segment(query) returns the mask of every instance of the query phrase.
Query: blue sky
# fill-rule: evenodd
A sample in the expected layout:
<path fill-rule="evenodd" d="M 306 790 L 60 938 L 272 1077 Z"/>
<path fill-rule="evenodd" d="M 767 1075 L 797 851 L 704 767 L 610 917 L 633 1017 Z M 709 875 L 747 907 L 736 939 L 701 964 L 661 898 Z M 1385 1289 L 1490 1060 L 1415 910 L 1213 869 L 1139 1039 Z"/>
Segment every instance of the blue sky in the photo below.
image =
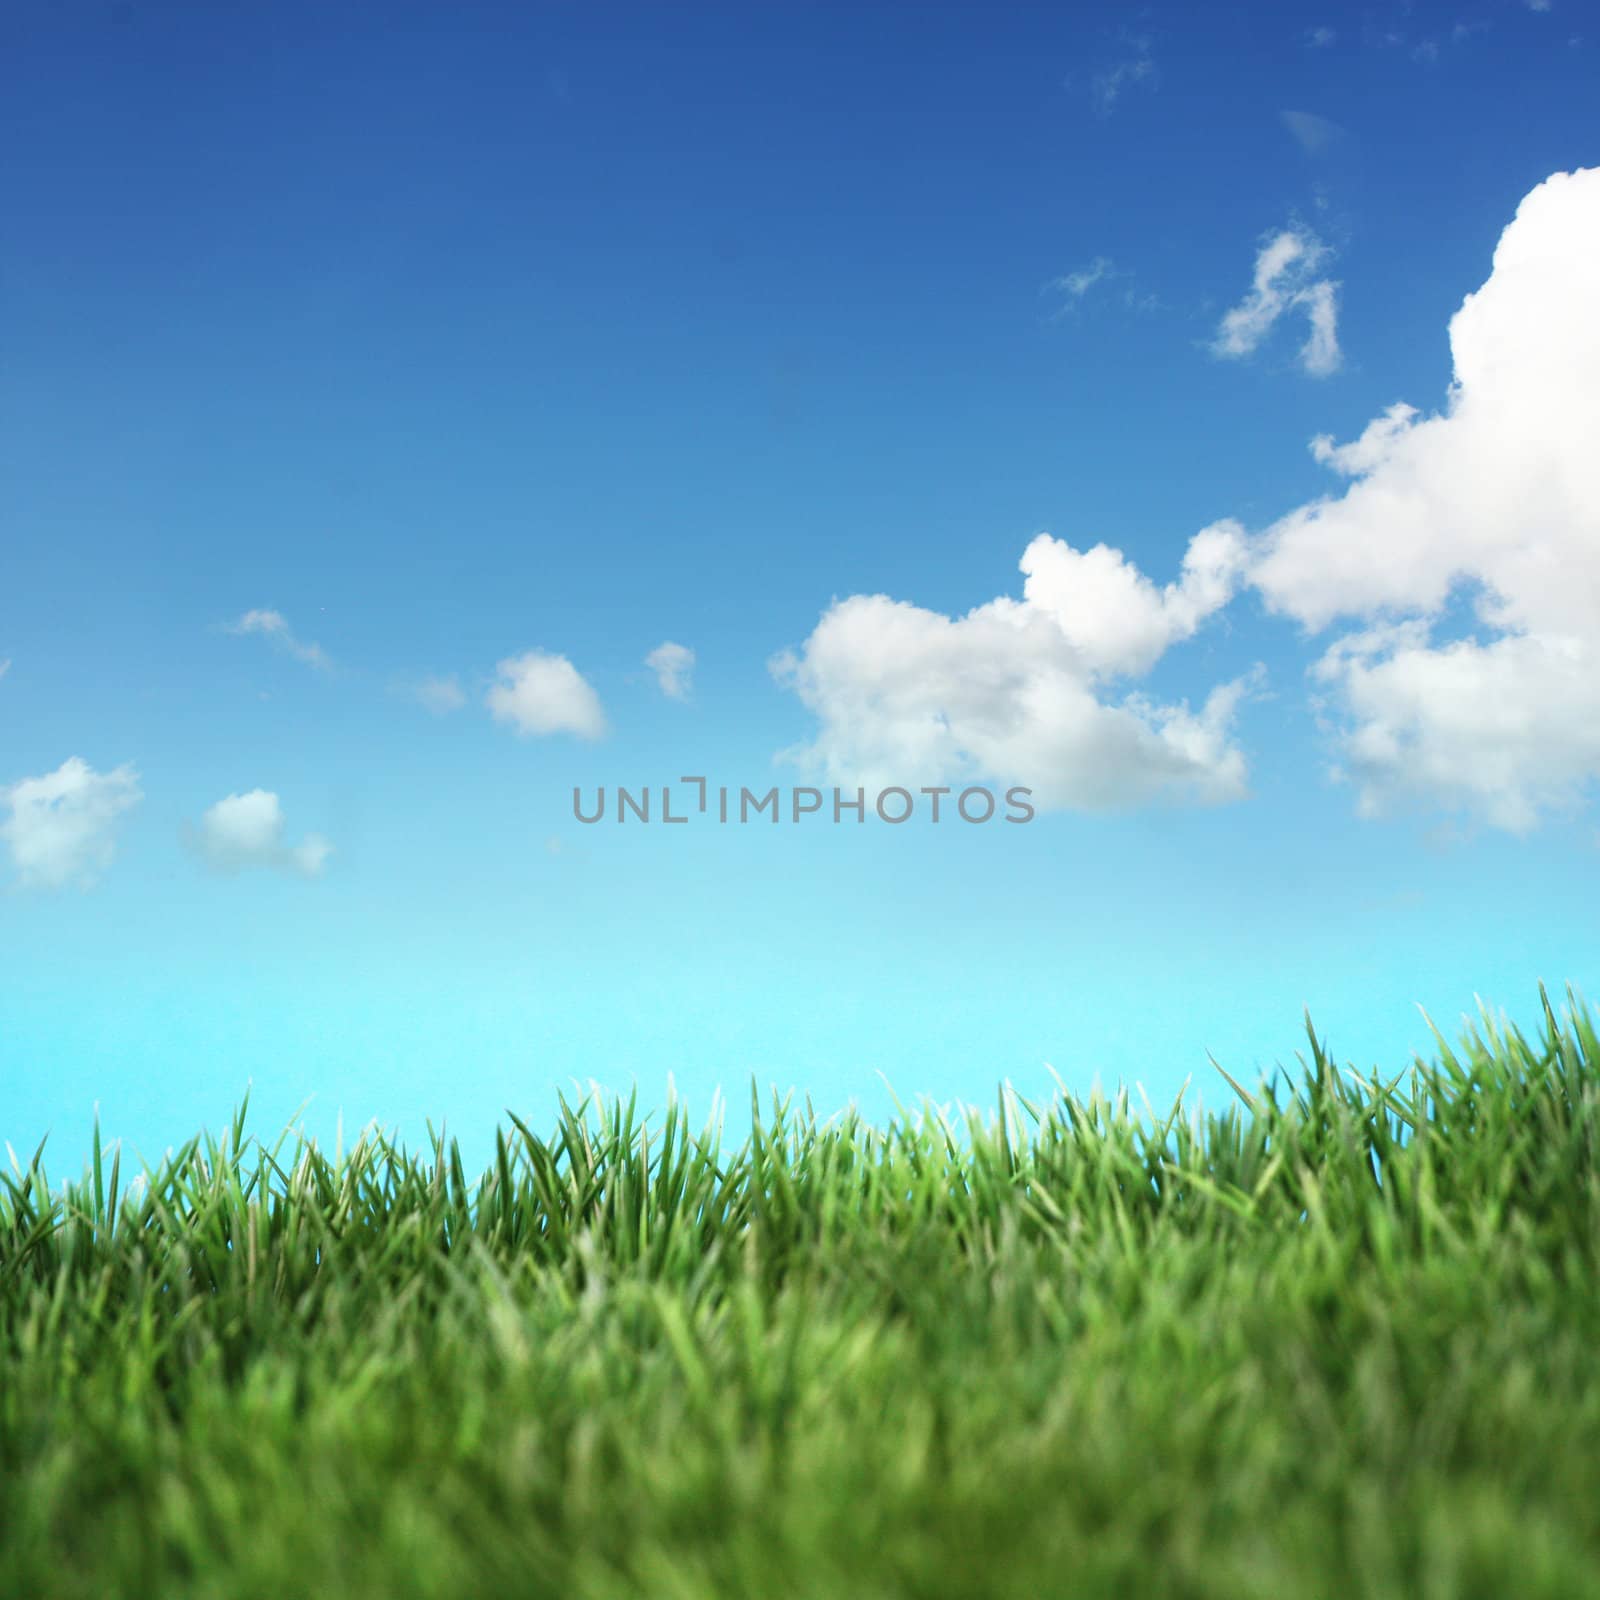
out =
<path fill-rule="evenodd" d="M 698 1125 L 722 1086 L 731 1136 L 747 1124 L 749 1078 L 885 1121 L 899 1098 L 990 1105 L 1002 1077 L 1028 1095 L 1138 1081 L 1163 1108 L 1191 1076 L 1209 1105 L 1226 1096 L 1207 1051 L 1239 1078 L 1293 1062 L 1306 1006 L 1340 1058 L 1397 1069 L 1482 998 L 1531 1025 L 1538 980 L 1595 994 L 1600 680 L 1600 300 L 1600 14 L 1567 0 L 1383 6 L 405 6 L 24 4 L 0 17 L 0 140 L 28 156 L 0 174 L 0 1133 L 75 1169 L 93 1120 L 150 1156 L 225 1118 L 249 1083 L 257 1131 L 379 1122 L 416 1145 L 442 1119 L 480 1162 L 507 1107 L 541 1125 L 575 1078 L 661 1106 L 670 1073 Z M 691 773 L 728 786 L 1031 786 L 1031 823 L 579 825 L 573 786 L 661 787 Z"/>

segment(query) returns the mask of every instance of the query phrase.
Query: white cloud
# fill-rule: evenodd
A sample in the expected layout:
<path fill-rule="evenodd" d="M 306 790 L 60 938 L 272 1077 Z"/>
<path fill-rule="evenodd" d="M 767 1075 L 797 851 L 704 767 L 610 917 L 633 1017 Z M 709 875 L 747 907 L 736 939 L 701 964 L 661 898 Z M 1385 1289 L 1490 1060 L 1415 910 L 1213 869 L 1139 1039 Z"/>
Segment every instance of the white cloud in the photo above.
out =
<path fill-rule="evenodd" d="M 246 612 L 235 623 L 224 625 L 224 631 L 236 635 L 260 634 L 269 638 L 295 658 L 309 665 L 325 670 L 331 668 L 331 661 L 319 645 L 298 639 L 282 614 L 274 610 L 257 609 Z"/>
<path fill-rule="evenodd" d="M 512 723 L 519 733 L 537 735 L 570 732 L 587 739 L 599 738 L 607 728 L 598 694 L 565 656 L 535 650 L 499 662 L 496 669 L 501 680 L 490 687 L 485 700 L 494 718 Z"/>
<path fill-rule="evenodd" d="M 1331 46 L 1338 36 L 1333 28 L 1326 26 L 1319 26 L 1307 30 L 1305 37 L 1306 44 L 1312 48 L 1325 48 Z"/>
<path fill-rule="evenodd" d="M 683 700 L 688 699 L 692 686 L 692 673 L 695 662 L 695 653 L 691 648 L 667 640 L 654 649 L 645 659 L 645 663 L 656 675 L 660 691 L 669 698 Z"/>
<path fill-rule="evenodd" d="M 4 678 L 11 667 L 12 663 L 10 658 L 0 659 L 0 678 Z"/>
<path fill-rule="evenodd" d="M 417 700 L 424 708 L 437 715 L 444 715 L 459 709 L 465 704 L 466 696 L 455 676 L 425 678 L 415 688 L 414 693 Z"/>
<path fill-rule="evenodd" d="M 1552 0 L 1524 0 L 1529 10 L 1536 12 L 1549 12 L 1552 8 Z"/>
<path fill-rule="evenodd" d="M 1300 352 L 1301 367 L 1312 376 L 1327 376 L 1338 369 L 1341 358 L 1337 340 L 1337 283 L 1316 275 L 1331 252 L 1310 231 L 1295 225 L 1266 238 L 1258 252 L 1251 290 L 1242 302 L 1224 315 L 1212 347 L 1216 355 L 1232 358 L 1247 356 L 1259 347 L 1282 317 L 1296 309 L 1305 312 L 1311 332 Z"/>
<path fill-rule="evenodd" d="M 1326 118 L 1305 111 L 1287 110 L 1280 114 L 1284 125 L 1307 154 L 1318 155 L 1335 143 L 1345 132 L 1340 125 Z"/>
<path fill-rule="evenodd" d="M 1322 435 L 1311 442 L 1315 458 L 1353 481 L 1343 493 L 1300 508 L 1266 530 L 1250 573 L 1269 606 L 1317 632 L 1346 617 L 1362 624 L 1329 647 L 1315 670 L 1339 719 L 1341 752 L 1369 813 L 1410 797 L 1458 805 L 1510 830 L 1528 829 L 1544 810 L 1571 807 L 1600 770 L 1600 421 L 1600 305 L 1592 265 L 1600 255 L 1600 168 L 1552 177 L 1528 195 L 1500 239 L 1488 281 L 1466 299 L 1449 326 L 1455 378 L 1443 411 L 1427 417 L 1405 404 L 1392 406 L 1348 445 Z M 1447 606 L 1469 601 L 1478 637 L 1447 639 Z"/>
<path fill-rule="evenodd" d="M 114 833 L 117 819 L 143 798 L 136 771 L 127 764 L 107 773 L 98 773 L 75 756 L 52 773 L 0 788 L 0 797 L 9 813 L 0 829 L 23 887 L 58 888 L 74 883 L 88 889 L 109 866 L 114 856 Z"/>
<path fill-rule="evenodd" d="M 815 741 L 783 753 L 785 758 L 845 786 L 914 786 L 981 777 L 1029 786 L 1041 807 L 1114 809 L 1163 798 L 1207 803 L 1238 799 L 1246 792 L 1245 764 L 1229 735 L 1235 711 L 1249 684 L 1243 679 L 1214 688 L 1200 710 L 1157 704 L 1137 692 L 1112 692 L 1110 679 L 1146 673 L 1168 646 L 1192 635 L 1234 593 L 1247 552 L 1243 531 L 1231 522 L 1204 529 L 1190 544 L 1179 580 L 1159 589 L 1118 552 L 1100 544 L 1084 552 L 1042 533 L 1029 544 L 1020 563 L 1025 579 L 1023 600 L 999 597 L 957 619 L 881 595 L 852 595 L 828 609 L 800 651 L 776 655 L 770 668 L 819 718 Z"/>
<path fill-rule="evenodd" d="M 306 877 L 319 876 L 333 847 L 320 835 L 308 835 L 299 845 L 289 846 L 284 843 L 284 820 L 278 795 L 259 789 L 242 794 L 233 794 L 209 808 L 202 817 L 195 843 L 206 862 L 221 871 L 233 871 L 253 867 L 273 868 Z"/>
<path fill-rule="evenodd" d="M 1454 809 L 1517 832 L 1579 803 L 1600 774 L 1600 413 L 1600 306 L 1592 271 L 1600 252 L 1600 169 L 1555 175 L 1526 197 L 1496 247 L 1491 274 L 1450 321 L 1455 377 L 1443 410 L 1426 418 L 1410 404 L 1393 404 L 1347 444 L 1321 434 L 1310 443 L 1315 459 L 1348 481 L 1341 491 L 1294 510 L 1253 540 L 1225 521 L 1192 540 L 1179 579 L 1160 589 L 1112 548 L 1080 550 L 1041 534 L 1023 554 L 1024 598 L 1001 597 L 957 618 L 875 594 L 835 602 L 799 651 L 774 657 L 772 669 L 817 716 L 815 739 L 784 754 L 842 784 L 912 785 L 984 777 L 1029 784 L 1045 806 L 1111 807 L 1164 796 L 1214 802 L 1243 795 L 1246 770 L 1231 729 L 1248 677 L 1213 688 L 1198 712 L 1124 692 L 1115 682 L 1147 672 L 1172 645 L 1191 636 L 1247 585 L 1314 635 L 1346 620 L 1311 671 L 1343 765 L 1368 815 L 1411 801 Z M 1229 325 L 1240 346 L 1253 348 L 1283 309 L 1270 301 L 1315 288 L 1284 275 L 1322 259 L 1314 242 L 1280 235 L 1264 250 L 1256 285 L 1267 305 Z"/>

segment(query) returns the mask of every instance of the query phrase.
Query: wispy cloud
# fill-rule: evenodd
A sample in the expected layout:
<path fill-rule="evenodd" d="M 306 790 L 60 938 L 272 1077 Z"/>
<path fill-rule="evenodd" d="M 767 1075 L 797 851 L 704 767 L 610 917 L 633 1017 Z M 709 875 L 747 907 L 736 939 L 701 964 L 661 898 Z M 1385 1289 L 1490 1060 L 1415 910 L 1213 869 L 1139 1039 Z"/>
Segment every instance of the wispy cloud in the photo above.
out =
<path fill-rule="evenodd" d="M 1121 55 L 1092 75 L 1089 88 L 1090 101 L 1097 114 L 1103 117 L 1109 116 L 1127 89 L 1140 85 L 1152 89 L 1159 84 L 1159 74 L 1151 53 L 1151 40 L 1148 35 L 1124 33 L 1120 37 Z"/>
<path fill-rule="evenodd" d="M 423 707 L 436 715 L 444 715 L 462 708 L 466 702 L 466 696 L 457 678 L 452 675 L 426 677 L 414 686 L 412 693 L 414 697 Z"/>
<path fill-rule="evenodd" d="M 656 675 L 658 685 L 664 696 L 675 700 L 687 700 L 691 692 L 695 653 L 691 648 L 671 641 L 665 641 L 646 656 L 645 663 Z"/>
<path fill-rule="evenodd" d="M 1296 224 L 1264 239 L 1257 256 L 1252 286 L 1245 298 L 1224 316 L 1212 345 L 1213 354 L 1227 358 L 1242 358 L 1253 353 L 1262 344 L 1282 317 L 1296 311 L 1304 312 L 1311 330 L 1299 353 L 1301 367 L 1311 376 L 1326 376 L 1338 370 L 1342 359 L 1337 339 L 1337 282 L 1317 275 L 1331 251 L 1309 231 Z"/>
<path fill-rule="evenodd" d="M 1443 59 L 1446 49 L 1458 49 L 1478 35 L 1489 31 L 1492 23 L 1487 19 L 1455 21 L 1446 32 L 1417 36 L 1401 28 L 1370 22 L 1362 29 L 1362 40 L 1367 47 L 1382 50 L 1404 50 L 1410 59 L 1425 66 L 1435 66 Z"/>
<path fill-rule="evenodd" d="M 0 679 L 3 679 L 11 667 L 12 663 L 10 658 L 0 659 Z"/>
<path fill-rule="evenodd" d="M 1340 125 L 1326 118 L 1305 111 L 1287 110 L 1280 113 L 1284 125 L 1307 154 L 1319 156 L 1342 137 L 1344 130 Z"/>
<path fill-rule="evenodd" d="M 1133 285 L 1133 272 L 1118 267 L 1109 257 L 1097 256 L 1087 266 L 1049 281 L 1040 292 L 1060 296 L 1061 303 L 1052 314 L 1053 319 L 1061 318 L 1080 308 L 1092 294 L 1114 293 L 1116 299 L 1127 308 L 1140 311 L 1153 309 L 1160 304 L 1157 296 L 1140 292 Z M 1121 284 L 1119 290 L 1112 287 Z"/>
<path fill-rule="evenodd" d="M 1054 279 L 1048 287 L 1060 292 L 1072 300 L 1080 300 L 1092 288 L 1114 274 L 1114 265 L 1110 258 L 1097 257 L 1086 267 Z"/>
<path fill-rule="evenodd" d="M 278 795 L 259 789 L 246 793 L 230 795 L 207 810 L 190 840 L 201 856 L 213 869 L 229 873 L 251 868 L 268 868 L 307 878 L 319 877 L 333 848 L 326 839 L 313 833 L 293 847 L 284 842 L 284 820 Z"/>
<path fill-rule="evenodd" d="M 1330 26 L 1316 26 L 1306 30 L 1304 41 L 1307 47 L 1317 49 L 1326 48 L 1332 45 L 1337 39 L 1337 32 Z"/>
<path fill-rule="evenodd" d="M 245 612 L 235 623 L 223 625 L 224 631 L 234 635 L 260 635 L 266 637 L 299 661 L 322 670 L 329 670 L 333 664 L 320 645 L 298 639 L 282 613 L 268 609 L 256 609 Z"/>
<path fill-rule="evenodd" d="M 73 884 L 86 889 L 95 883 L 113 861 L 117 820 L 143 798 L 136 771 L 130 764 L 99 774 L 80 758 L 72 756 L 56 771 L 0 788 L 0 807 L 9 813 L 0 825 L 0 838 L 6 843 L 22 887 L 54 889 Z"/>

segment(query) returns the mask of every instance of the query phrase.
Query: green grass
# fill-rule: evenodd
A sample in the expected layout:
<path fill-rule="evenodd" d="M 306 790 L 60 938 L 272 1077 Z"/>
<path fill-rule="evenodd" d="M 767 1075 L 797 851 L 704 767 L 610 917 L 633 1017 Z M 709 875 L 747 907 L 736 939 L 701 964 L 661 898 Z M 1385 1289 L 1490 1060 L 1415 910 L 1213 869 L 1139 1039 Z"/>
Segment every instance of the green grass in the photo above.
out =
<path fill-rule="evenodd" d="M 221 1141 L 196 1139 L 135 1185 L 99 1150 L 82 1181 L 51 1189 L 37 1156 L 0 1191 L 0 1594 L 21 1598 L 559 1596 L 577 1600 L 821 1597 L 1391 1597 L 1579 1600 L 1600 1593 L 1600 1040 L 1571 996 L 1536 1044 L 1491 1022 L 1391 1081 L 1339 1071 L 1316 1041 L 1296 1083 L 1243 1089 L 1224 1115 L 1135 1115 L 1126 1100 L 1001 1101 L 998 1117 L 949 1128 L 928 1106 L 881 1131 L 775 1104 L 733 1155 L 672 1104 L 659 1128 L 635 1124 L 636 1103 L 568 1106 L 550 1139 L 515 1120 L 479 1182 L 437 1137 L 425 1159 L 371 1135 L 341 1158 L 245 1138 L 243 1109 Z"/>

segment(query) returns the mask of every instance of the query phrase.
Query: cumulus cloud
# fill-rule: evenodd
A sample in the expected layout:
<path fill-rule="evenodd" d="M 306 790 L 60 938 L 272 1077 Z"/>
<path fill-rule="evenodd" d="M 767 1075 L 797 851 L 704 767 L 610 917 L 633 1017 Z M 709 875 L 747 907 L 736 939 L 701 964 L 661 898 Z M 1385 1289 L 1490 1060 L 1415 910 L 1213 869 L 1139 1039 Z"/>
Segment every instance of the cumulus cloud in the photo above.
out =
<path fill-rule="evenodd" d="M 444 715 L 459 709 L 466 703 L 466 697 L 457 678 L 453 676 L 424 678 L 415 688 L 414 693 L 417 700 L 424 708 L 437 715 Z"/>
<path fill-rule="evenodd" d="M 7 814 L 0 828 L 22 886 L 34 888 L 90 887 L 109 866 L 115 851 L 115 830 L 118 819 L 143 798 L 136 771 L 128 765 L 99 774 L 80 758 L 72 757 L 54 772 L 0 788 L 0 799 Z"/>
<path fill-rule="evenodd" d="M 1224 315 L 1212 346 L 1214 354 L 1231 359 L 1251 355 L 1265 340 L 1282 317 L 1294 311 L 1304 311 L 1311 331 L 1299 354 L 1302 367 L 1313 376 L 1327 376 L 1339 368 L 1341 357 L 1337 341 L 1337 283 L 1316 275 L 1331 253 L 1310 231 L 1294 225 L 1266 238 L 1258 252 L 1251 290 L 1242 302 Z"/>
<path fill-rule="evenodd" d="M 1404 798 L 1445 800 L 1510 830 L 1525 831 L 1545 809 L 1571 808 L 1600 769 L 1600 419 L 1600 302 L 1593 271 L 1600 254 L 1600 169 L 1553 176 L 1526 197 L 1500 239 L 1488 279 L 1459 309 L 1449 325 L 1455 377 L 1443 410 L 1426 417 L 1408 404 L 1393 405 L 1346 445 L 1321 435 L 1311 443 L 1315 459 L 1351 481 L 1344 492 L 1299 508 L 1266 531 L 1252 560 L 1251 578 L 1269 605 L 1317 633 L 1343 617 L 1359 624 L 1327 648 L 1314 673 L 1338 726 L 1341 755 L 1366 812 L 1384 811 Z M 1449 639 L 1451 608 L 1469 607 L 1476 636 Z"/>
<path fill-rule="evenodd" d="M 261 635 L 268 638 L 296 659 L 308 665 L 326 670 L 331 667 L 331 660 L 319 645 L 299 639 L 293 632 L 284 616 L 275 610 L 257 609 L 247 611 L 234 623 L 224 625 L 224 631 L 236 635 Z"/>
<path fill-rule="evenodd" d="M 695 662 L 695 652 L 690 648 L 671 641 L 665 641 L 649 653 L 644 663 L 655 673 L 660 691 L 669 698 L 683 700 L 688 699 L 692 686 L 692 673 Z"/>
<path fill-rule="evenodd" d="M 815 740 L 782 753 L 784 758 L 842 785 L 920 785 L 983 777 L 1027 785 L 1040 805 L 1107 811 L 1162 798 L 1214 804 L 1246 793 L 1245 759 L 1232 742 L 1231 726 L 1248 678 L 1215 687 L 1197 712 L 1184 703 L 1163 706 L 1115 681 L 1145 673 L 1171 644 L 1190 637 L 1231 598 L 1248 553 L 1242 528 L 1226 521 L 1205 529 L 1191 541 L 1178 579 L 1159 589 L 1115 550 L 1101 544 L 1085 551 L 1041 533 L 1022 554 L 1023 598 L 998 597 L 957 619 L 881 595 L 856 595 L 834 603 L 798 652 L 781 652 L 770 664 L 776 679 L 795 690 L 820 723 Z"/>
<path fill-rule="evenodd" d="M 535 650 L 499 662 L 496 669 L 499 680 L 489 688 L 485 701 L 495 719 L 511 723 L 520 734 L 545 735 L 566 731 L 587 739 L 597 739 L 606 732 L 606 723 L 599 696 L 565 656 Z"/>
<path fill-rule="evenodd" d="M 1042 534 L 1023 553 L 1023 598 L 1000 597 L 956 617 L 881 595 L 854 595 L 832 605 L 800 649 L 774 657 L 771 669 L 817 717 L 816 737 L 784 754 L 841 784 L 916 785 L 984 776 L 1033 786 L 1042 806 L 1114 807 L 1165 796 L 1215 802 L 1243 795 L 1247 770 L 1231 729 L 1250 676 L 1214 686 L 1199 707 L 1159 704 L 1128 686 L 1248 588 L 1314 636 L 1336 628 L 1311 670 L 1317 708 L 1365 815 L 1412 803 L 1444 807 L 1516 832 L 1580 803 L 1600 776 L 1600 417 L 1600 302 L 1592 265 L 1600 256 L 1600 169 L 1556 175 L 1527 195 L 1495 249 L 1491 274 L 1450 320 L 1454 379 L 1442 410 L 1426 416 L 1409 403 L 1393 403 L 1347 443 L 1319 434 L 1310 452 L 1345 484 L 1251 536 L 1223 521 L 1194 536 L 1177 579 L 1160 589 L 1119 552 L 1100 544 L 1084 551 Z M 1305 241 L 1272 254 L 1257 282 L 1268 301 L 1294 262 L 1321 259 Z M 1257 326 L 1236 318 L 1233 333 L 1249 344 Z"/>
<path fill-rule="evenodd" d="M 319 876 L 332 849 L 327 840 L 313 833 L 293 847 L 284 842 L 285 823 L 277 794 L 258 789 L 242 794 L 231 794 L 204 813 L 194 841 L 205 861 L 217 870 L 231 872 L 253 867 L 270 868 L 309 878 Z"/>

